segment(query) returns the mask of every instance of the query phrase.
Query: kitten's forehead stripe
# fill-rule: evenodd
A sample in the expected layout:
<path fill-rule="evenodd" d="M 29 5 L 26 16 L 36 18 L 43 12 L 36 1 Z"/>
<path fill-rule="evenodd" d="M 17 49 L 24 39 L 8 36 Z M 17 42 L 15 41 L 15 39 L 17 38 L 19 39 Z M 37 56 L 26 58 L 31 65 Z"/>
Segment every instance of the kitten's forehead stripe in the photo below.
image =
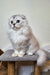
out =
<path fill-rule="evenodd" d="M 13 19 L 18 15 L 13 15 L 13 17 L 12 15 Z"/>
<path fill-rule="evenodd" d="M 22 17 L 27 18 L 23 15 L 13 15 L 11 18 L 15 19 L 15 17 L 19 17 L 24 18 Z"/>
<path fill-rule="evenodd" d="M 13 15 L 13 17 L 12 15 L 13 19 L 17 16 L 21 16 L 19 15 Z"/>

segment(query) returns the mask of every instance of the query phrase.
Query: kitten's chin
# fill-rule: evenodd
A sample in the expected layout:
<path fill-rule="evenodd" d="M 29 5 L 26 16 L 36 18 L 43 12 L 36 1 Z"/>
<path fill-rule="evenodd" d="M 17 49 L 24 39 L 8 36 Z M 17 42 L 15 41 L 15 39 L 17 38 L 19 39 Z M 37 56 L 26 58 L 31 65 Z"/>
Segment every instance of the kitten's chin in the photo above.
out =
<path fill-rule="evenodd" d="M 11 28 L 14 30 L 18 30 L 22 27 L 15 27 Z"/>

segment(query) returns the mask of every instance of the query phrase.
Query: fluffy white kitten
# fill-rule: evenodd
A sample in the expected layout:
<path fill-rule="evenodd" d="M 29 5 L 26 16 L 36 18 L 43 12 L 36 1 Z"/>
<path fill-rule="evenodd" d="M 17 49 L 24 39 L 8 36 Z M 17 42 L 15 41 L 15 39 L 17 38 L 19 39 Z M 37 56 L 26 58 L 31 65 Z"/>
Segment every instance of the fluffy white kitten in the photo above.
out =
<path fill-rule="evenodd" d="M 12 44 L 14 49 L 14 54 L 13 52 L 12 56 L 17 56 L 22 57 L 26 54 L 29 55 L 33 55 L 36 51 L 37 53 L 38 54 L 41 56 L 44 56 L 41 58 L 39 57 L 41 59 L 39 59 L 36 61 L 40 64 L 44 63 L 43 62 L 42 58 L 44 59 L 43 57 L 45 57 L 45 53 L 43 51 L 39 50 L 39 43 L 38 42 L 33 34 L 29 25 L 28 24 L 26 17 L 22 15 L 12 15 L 14 16 L 10 17 L 9 22 L 9 31 L 8 32 L 9 38 Z M 38 50 L 41 52 L 37 52 Z"/>

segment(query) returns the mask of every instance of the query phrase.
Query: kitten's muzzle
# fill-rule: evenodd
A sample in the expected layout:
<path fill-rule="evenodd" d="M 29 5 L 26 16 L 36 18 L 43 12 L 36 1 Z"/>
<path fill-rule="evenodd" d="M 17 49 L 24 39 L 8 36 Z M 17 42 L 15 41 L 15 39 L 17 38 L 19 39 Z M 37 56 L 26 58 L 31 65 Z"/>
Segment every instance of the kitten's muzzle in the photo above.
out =
<path fill-rule="evenodd" d="M 13 25 L 15 26 L 15 22 Z"/>
<path fill-rule="evenodd" d="M 15 22 L 14 24 L 13 22 L 14 27 L 17 22 L 18 23 L 20 23 L 20 20 L 17 20 L 16 23 Z"/>

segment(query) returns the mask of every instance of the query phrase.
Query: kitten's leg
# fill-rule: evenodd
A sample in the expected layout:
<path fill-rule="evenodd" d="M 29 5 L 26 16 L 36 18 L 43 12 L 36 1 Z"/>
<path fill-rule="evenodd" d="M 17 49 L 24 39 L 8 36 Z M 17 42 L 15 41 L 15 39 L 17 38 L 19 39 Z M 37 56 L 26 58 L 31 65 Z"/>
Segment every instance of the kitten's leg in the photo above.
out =
<path fill-rule="evenodd" d="M 32 45 L 31 45 L 28 50 L 27 53 L 27 55 L 31 55 L 35 54 L 35 52 L 39 49 L 38 45 L 37 48 L 35 45 L 34 49 Z"/>
<path fill-rule="evenodd" d="M 25 51 L 23 50 L 21 50 L 18 54 L 19 57 L 23 57 L 25 55 Z"/>
<path fill-rule="evenodd" d="M 18 56 L 18 50 L 14 50 L 16 51 L 12 54 L 13 57 Z"/>

